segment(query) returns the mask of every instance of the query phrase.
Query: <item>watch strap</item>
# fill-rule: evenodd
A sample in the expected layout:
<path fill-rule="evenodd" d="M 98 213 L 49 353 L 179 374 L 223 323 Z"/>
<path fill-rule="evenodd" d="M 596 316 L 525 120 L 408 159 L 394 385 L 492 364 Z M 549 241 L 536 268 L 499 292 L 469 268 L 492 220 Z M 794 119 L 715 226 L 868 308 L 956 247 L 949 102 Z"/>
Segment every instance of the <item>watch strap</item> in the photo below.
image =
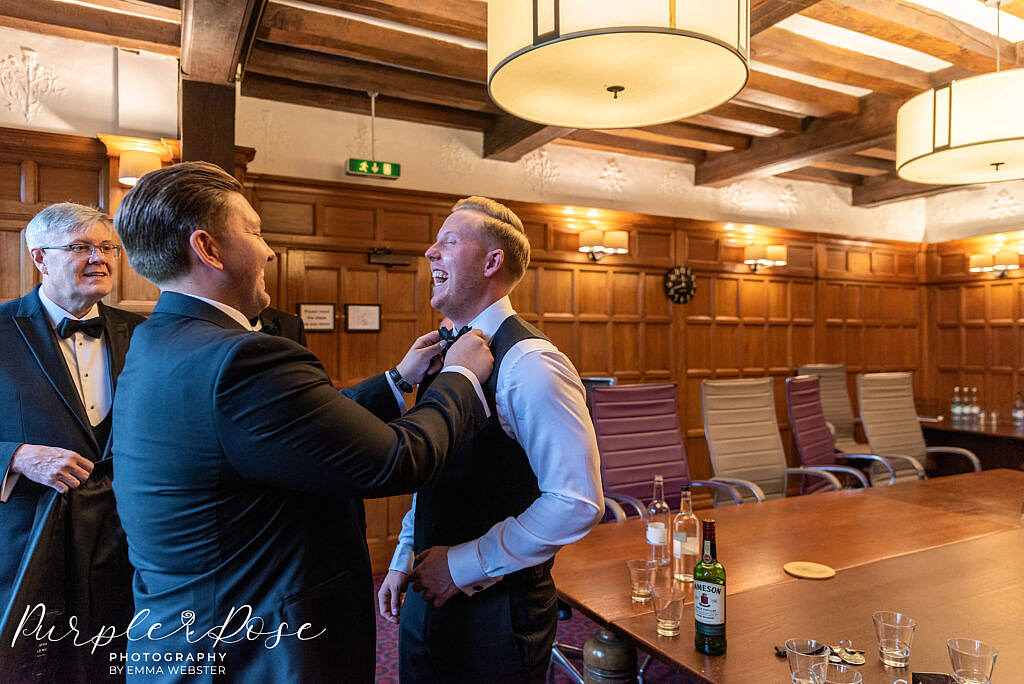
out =
<path fill-rule="evenodd" d="M 403 378 L 397 369 L 397 367 L 392 367 L 387 373 L 398 389 L 404 393 L 409 393 L 413 392 L 414 388 L 410 383 Z"/>

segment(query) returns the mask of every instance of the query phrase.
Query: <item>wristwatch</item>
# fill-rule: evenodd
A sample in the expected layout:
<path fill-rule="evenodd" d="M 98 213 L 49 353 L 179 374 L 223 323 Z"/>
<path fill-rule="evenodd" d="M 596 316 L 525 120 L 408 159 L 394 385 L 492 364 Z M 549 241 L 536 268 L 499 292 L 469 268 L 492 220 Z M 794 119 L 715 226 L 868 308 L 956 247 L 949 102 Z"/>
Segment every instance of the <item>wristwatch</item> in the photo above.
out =
<path fill-rule="evenodd" d="M 414 388 L 410 383 L 403 378 L 397 369 L 397 367 L 394 367 L 387 371 L 387 373 L 398 389 L 404 393 L 409 393 L 413 392 Z"/>

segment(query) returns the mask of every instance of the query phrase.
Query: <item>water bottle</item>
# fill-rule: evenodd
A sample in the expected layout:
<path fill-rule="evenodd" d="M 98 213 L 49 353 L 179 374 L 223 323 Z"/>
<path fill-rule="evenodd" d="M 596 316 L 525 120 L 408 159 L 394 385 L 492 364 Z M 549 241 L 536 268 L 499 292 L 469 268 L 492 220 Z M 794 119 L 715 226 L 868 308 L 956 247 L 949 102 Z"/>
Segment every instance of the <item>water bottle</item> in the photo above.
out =
<path fill-rule="evenodd" d="M 1019 428 L 1024 427 L 1024 398 L 1020 392 L 1017 392 L 1012 411 L 1012 416 L 1015 427 Z"/>
<path fill-rule="evenodd" d="M 954 388 L 951 404 L 951 418 L 953 422 L 958 422 L 961 420 L 963 411 L 963 405 L 960 392 L 960 387 L 958 386 Z"/>

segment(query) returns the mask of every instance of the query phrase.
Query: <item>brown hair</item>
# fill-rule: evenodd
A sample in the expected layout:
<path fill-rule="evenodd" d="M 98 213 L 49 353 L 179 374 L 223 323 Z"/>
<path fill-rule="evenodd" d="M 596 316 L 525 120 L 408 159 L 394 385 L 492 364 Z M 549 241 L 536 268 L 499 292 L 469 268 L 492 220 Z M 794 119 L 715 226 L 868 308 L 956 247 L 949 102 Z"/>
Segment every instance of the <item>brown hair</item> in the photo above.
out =
<path fill-rule="evenodd" d="M 243 187 L 239 181 L 216 165 L 205 162 L 183 162 L 145 174 L 121 202 L 114 219 L 116 229 L 124 245 L 131 265 L 140 275 L 157 284 L 170 281 L 184 274 L 189 268 L 189 238 L 194 231 L 203 230 L 216 237 L 220 236 L 226 203 L 230 193 L 243 193 Z"/>
<path fill-rule="evenodd" d="M 493 244 L 503 250 L 507 276 L 513 287 L 523 278 L 530 261 L 530 246 L 521 220 L 512 210 L 495 200 L 478 196 L 473 196 L 459 200 L 452 208 L 452 212 L 463 210 L 473 210 L 485 215 L 481 225 L 486 235 L 490 237 Z"/>

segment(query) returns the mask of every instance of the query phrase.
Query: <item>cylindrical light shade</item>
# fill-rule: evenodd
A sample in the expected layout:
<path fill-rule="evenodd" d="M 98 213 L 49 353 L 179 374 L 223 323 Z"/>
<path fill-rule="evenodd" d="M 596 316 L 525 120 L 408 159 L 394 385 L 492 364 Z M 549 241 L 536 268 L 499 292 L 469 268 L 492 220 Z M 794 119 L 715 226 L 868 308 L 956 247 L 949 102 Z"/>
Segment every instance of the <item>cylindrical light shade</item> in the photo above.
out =
<path fill-rule="evenodd" d="M 768 245 L 766 248 L 766 258 L 776 266 L 783 266 L 787 264 L 787 247 L 784 245 Z"/>
<path fill-rule="evenodd" d="M 533 0 L 489 0 L 488 5 L 488 89 L 493 102 L 515 116 L 542 124 L 566 127 L 603 129 L 641 126 L 673 121 L 706 111 L 732 98 L 744 88 L 748 78 L 749 38 L 749 0 Z"/>
<path fill-rule="evenodd" d="M 995 255 L 993 267 L 994 270 L 1013 270 L 1019 268 L 1019 256 L 1016 252 L 1010 251 L 1000 251 Z"/>
<path fill-rule="evenodd" d="M 134 186 L 142 176 L 151 171 L 160 169 L 162 165 L 160 157 L 152 152 L 136 150 L 124 150 L 120 156 L 118 169 L 119 169 L 118 179 L 121 184 Z"/>
<path fill-rule="evenodd" d="M 629 235 L 627 231 L 608 231 L 603 234 L 605 251 L 611 254 L 628 254 L 628 249 Z"/>
<path fill-rule="evenodd" d="M 966 78 L 917 95 L 900 107 L 897 118 L 896 163 L 898 176 L 910 181 L 938 184 L 966 184 L 1024 179 L 1024 67 Z"/>
<path fill-rule="evenodd" d="M 597 229 L 590 229 L 582 231 L 579 235 L 579 251 L 586 253 L 594 252 L 595 253 L 602 253 L 604 249 L 603 232 Z"/>
<path fill-rule="evenodd" d="M 744 263 L 750 265 L 763 263 L 767 258 L 766 246 L 762 245 L 755 244 L 745 246 L 744 251 Z"/>
<path fill-rule="evenodd" d="M 969 258 L 969 272 L 983 272 L 992 270 L 993 266 L 993 256 L 990 254 L 971 254 Z"/>

